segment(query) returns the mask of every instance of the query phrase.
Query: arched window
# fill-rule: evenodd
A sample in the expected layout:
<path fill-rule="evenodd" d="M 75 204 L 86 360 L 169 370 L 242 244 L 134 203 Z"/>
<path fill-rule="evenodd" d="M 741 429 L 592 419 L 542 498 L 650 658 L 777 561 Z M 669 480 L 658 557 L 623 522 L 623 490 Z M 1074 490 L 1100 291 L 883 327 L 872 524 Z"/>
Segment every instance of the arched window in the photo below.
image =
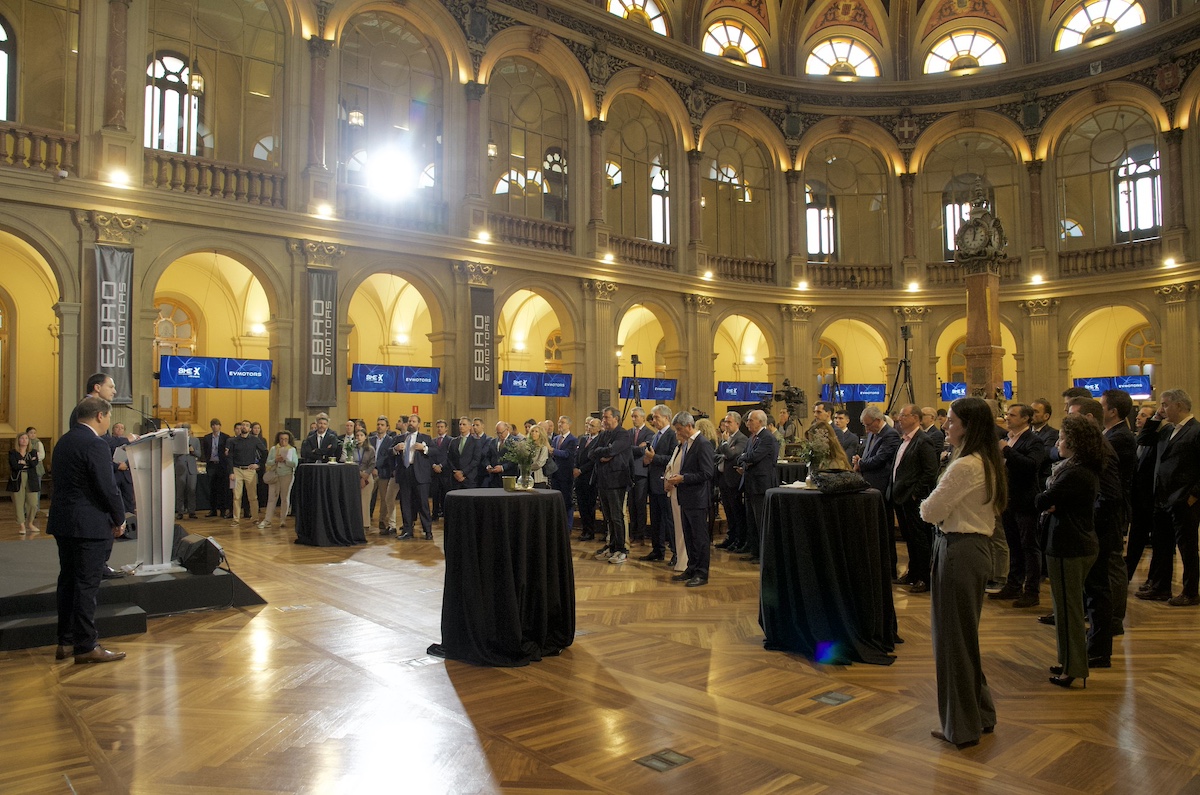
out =
<path fill-rule="evenodd" d="M 1096 40 L 1112 34 L 1145 24 L 1146 20 L 1144 11 L 1139 3 L 1128 0 L 1084 0 L 1074 11 L 1068 14 L 1058 31 L 1055 43 L 1055 50 L 1063 50 Z"/>
<path fill-rule="evenodd" d="M 721 184 L 733 187 L 731 194 L 736 202 L 748 203 L 752 201 L 752 196 L 750 186 L 744 182 L 735 165 L 729 163 L 719 164 L 715 160 L 710 169 L 709 178 Z"/>
<path fill-rule="evenodd" d="M 827 39 L 817 44 L 807 59 L 805 71 L 810 75 L 830 75 L 840 77 L 879 77 L 879 67 L 877 59 L 865 46 L 848 37 L 840 36 Z"/>
<path fill-rule="evenodd" d="M 164 355 L 183 356 L 195 355 L 197 335 L 194 321 L 189 311 L 184 307 L 171 300 L 157 300 L 158 317 L 155 322 L 154 335 L 155 354 L 154 361 L 156 368 Z M 173 424 L 181 422 L 192 422 L 196 420 L 195 389 L 166 388 L 159 386 L 157 390 L 158 396 L 155 416 Z"/>
<path fill-rule="evenodd" d="M 965 29 L 951 33 L 934 44 L 926 58 L 924 66 L 924 73 L 929 74 L 969 69 L 1006 63 L 1006 55 L 1002 46 L 990 33 L 976 29 Z"/>
<path fill-rule="evenodd" d="M 266 136 L 258 141 L 254 146 L 252 153 L 252 157 L 257 160 L 264 161 L 274 166 L 278 166 L 278 162 L 275 154 L 276 144 L 274 136 Z"/>
<path fill-rule="evenodd" d="M 423 188 L 433 188 L 436 184 L 436 163 L 429 163 L 422 172 L 418 183 L 418 187 Z"/>
<path fill-rule="evenodd" d="M 562 333 L 560 329 L 555 329 L 548 336 L 545 342 L 544 349 L 544 362 L 548 372 L 561 372 L 563 361 L 563 352 L 562 348 L 564 344 Z"/>
<path fill-rule="evenodd" d="M 1132 330 L 1122 342 L 1121 354 L 1123 365 L 1123 375 L 1150 375 L 1152 383 L 1155 369 L 1157 365 L 1157 357 L 1156 353 L 1158 346 L 1153 337 L 1151 327 L 1147 324 Z"/>
<path fill-rule="evenodd" d="M 181 54 L 166 52 L 155 54 L 148 67 L 145 94 L 145 124 L 144 147 L 189 155 L 196 155 L 198 126 L 201 107 L 202 75 L 194 73 Z M 197 81 L 193 87 L 193 74 Z"/>
<path fill-rule="evenodd" d="M 945 256 L 946 261 L 953 260 L 956 246 L 955 236 L 962 223 L 970 218 L 971 202 L 977 182 L 981 183 L 988 206 L 995 207 L 995 192 L 985 176 L 971 173 L 965 173 L 955 177 L 944 187 L 942 200 Z"/>
<path fill-rule="evenodd" d="M 669 171 L 656 162 L 651 166 L 650 173 L 651 197 L 651 240 L 660 243 L 670 243 L 670 222 Z"/>
<path fill-rule="evenodd" d="M 609 12 L 646 26 L 656 33 L 664 36 L 669 35 L 665 17 L 654 0 L 609 0 L 608 5 Z"/>
<path fill-rule="evenodd" d="M 11 29 L 4 18 L 0 16 L 0 121 L 13 121 L 16 117 L 16 45 Z"/>
<path fill-rule="evenodd" d="M 608 112 L 605 136 L 607 182 L 611 189 L 605 196 L 606 221 L 616 237 L 669 243 L 669 178 L 666 166 L 668 137 L 661 119 L 649 103 L 634 94 L 626 93 L 615 98 Z"/>
<path fill-rule="evenodd" d="M 609 187 L 614 188 L 619 187 L 622 183 L 622 171 L 619 165 L 609 160 L 605 166 L 606 179 Z"/>
<path fill-rule="evenodd" d="M 494 189 L 494 194 L 499 195 L 509 194 L 519 197 L 527 195 L 536 195 L 549 192 L 549 187 L 543 178 L 542 172 L 532 168 L 526 175 L 512 169 L 498 181 Z"/>
<path fill-rule="evenodd" d="M 1117 206 L 1117 241 L 1128 242 L 1159 236 L 1161 227 L 1160 182 L 1160 163 L 1159 152 L 1149 145 L 1142 145 L 1130 150 L 1129 155 L 1122 161 L 1115 174 Z"/>
<path fill-rule="evenodd" d="M 745 24 L 732 19 L 724 19 L 713 23 L 704 34 L 702 48 L 705 53 L 716 55 L 751 66 L 762 67 L 766 66 L 761 45 Z"/>
<path fill-rule="evenodd" d="M 838 348 L 832 342 L 822 337 L 819 342 L 817 356 L 819 363 L 817 370 L 818 385 L 832 384 L 834 376 L 833 358 L 837 358 L 841 362 L 846 361 L 840 355 Z"/>
<path fill-rule="evenodd" d="M 967 362 L 965 352 L 966 342 L 965 336 L 956 341 L 951 347 L 947 362 L 946 383 L 964 383 L 968 380 L 966 376 Z"/>
<path fill-rule="evenodd" d="M 828 192 L 823 184 L 815 181 L 806 183 L 805 188 L 806 210 L 806 226 L 808 242 L 808 260 L 816 262 L 829 262 L 836 260 L 837 225 L 834 199 Z"/>
<path fill-rule="evenodd" d="M 1076 220 L 1069 218 L 1065 218 L 1061 220 L 1060 239 L 1065 240 L 1074 237 L 1082 237 L 1084 233 L 1082 225 Z"/>
<path fill-rule="evenodd" d="M 769 261 L 775 255 L 771 227 L 772 206 L 770 192 L 771 179 L 774 172 L 771 158 L 759 143 L 731 125 L 718 124 L 709 131 L 702 146 L 701 177 L 701 238 L 714 256 Z"/>

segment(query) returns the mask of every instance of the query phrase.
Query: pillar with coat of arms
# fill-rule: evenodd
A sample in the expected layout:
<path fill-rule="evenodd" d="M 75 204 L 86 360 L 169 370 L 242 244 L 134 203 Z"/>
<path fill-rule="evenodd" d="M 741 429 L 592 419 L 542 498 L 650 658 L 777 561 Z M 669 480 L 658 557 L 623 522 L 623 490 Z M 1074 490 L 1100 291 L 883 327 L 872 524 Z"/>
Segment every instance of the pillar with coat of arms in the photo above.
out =
<path fill-rule="evenodd" d="M 1007 238 L 1000 222 L 992 213 L 984 194 L 981 182 L 977 181 L 971 203 L 970 218 L 961 225 L 955 236 L 955 261 L 965 272 L 967 333 L 965 346 L 967 394 L 974 397 L 1003 399 L 1003 374 L 999 301 L 1000 264 L 1006 259 Z"/>

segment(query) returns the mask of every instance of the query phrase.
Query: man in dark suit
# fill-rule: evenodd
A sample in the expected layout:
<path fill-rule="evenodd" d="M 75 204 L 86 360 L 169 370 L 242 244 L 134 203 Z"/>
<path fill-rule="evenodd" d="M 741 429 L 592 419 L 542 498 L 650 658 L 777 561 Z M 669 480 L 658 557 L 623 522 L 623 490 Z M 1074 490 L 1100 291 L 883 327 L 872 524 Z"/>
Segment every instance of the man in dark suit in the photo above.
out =
<path fill-rule="evenodd" d="M 405 429 L 396 435 L 394 445 L 391 452 L 393 460 L 393 478 L 396 483 L 401 507 L 402 523 L 399 540 L 413 539 L 414 515 L 419 515 L 425 540 L 432 540 L 432 522 L 429 503 L 429 492 L 432 479 L 431 448 L 433 439 L 420 431 L 420 417 L 413 413 L 408 417 Z"/>
<path fill-rule="evenodd" d="M 1139 444 L 1153 446 L 1156 462 L 1153 486 L 1154 504 L 1152 540 L 1154 560 L 1162 556 L 1164 563 L 1152 590 L 1136 594 L 1141 599 L 1162 600 L 1165 594 L 1169 596 L 1174 565 L 1174 549 L 1178 548 L 1182 563 L 1182 589 L 1180 594 L 1165 599 L 1170 606 L 1200 606 L 1200 558 L 1198 554 L 1198 528 L 1200 524 L 1200 426 L 1193 416 L 1190 396 L 1182 388 L 1163 391 L 1160 408 L 1145 424 L 1138 438 Z"/>
<path fill-rule="evenodd" d="M 300 453 L 300 463 L 314 463 L 338 458 L 341 451 L 338 440 L 337 435 L 329 430 L 329 419 L 327 414 L 323 412 L 316 415 L 316 428 L 302 443 Z"/>
<path fill-rule="evenodd" d="M 551 455 L 557 467 L 549 477 L 549 484 L 562 495 L 568 523 L 568 531 L 572 520 L 572 510 L 573 472 L 578 441 L 577 437 L 571 432 L 572 422 L 570 418 L 564 415 L 558 418 L 557 423 L 558 432 L 551 441 Z"/>
<path fill-rule="evenodd" d="M 496 437 L 488 442 L 486 449 L 485 469 L 487 474 L 486 479 L 481 483 L 481 487 L 502 488 L 504 476 L 518 476 L 520 467 L 514 462 L 505 460 L 504 456 L 512 449 L 517 441 L 508 422 L 500 421 L 496 424 Z"/>
<path fill-rule="evenodd" d="M 945 444 L 945 435 L 941 428 L 937 425 L 937 414 L 933 407 L 922 407 L 920 421 L 921 430 L 928 436 L 933 444 L 936 451 L 940 453 Z"/>
<path fill-rule="evenodd" d="M 56 539 L 60 569 L 57 584 L 58 618 L 56 660 L 73 656 L 77 664 L 109 662 L 125 658 L 125 653 L 103 649 L 98 643 L 94 617 L 101 579 L 113 540 L 125 532 L 125 509 L 114 478 L 110 447 L 99 437 L 110 429 L 111 404 L 99 397 L 86 397 L 72 414 L 78 422 L 60 438 L 54 449 L 54 485 L 46 531 Z"/>
<path fill-rule="evenodd" d="M 1037 529 L 1039 512 L 1034 505 L 1034 499 L 1040 488 L 1039 476 L 1046 454 L 1044 443 L 1031 431 L 1032 407 L 1021 403 L 1011 403 L 1005 413 L 1008 436 L 999 442 L 1006 468 L 1009 490 L 1008 504 L 1001 518 L 1010 553 L 1009 570 L 1005 586 L 999 592 L 988 595 L 991 599 L 1014 599 L 1013 606 L 1019 608 L 1035 606 L 1040 603 L 1039 593 L 1042 569 L 1040 547 Z"/>
<path fill-rule="evenodd" d="M 933 528 L 921 519 L 919 512 L 920 504 L 936 487 L 939 466 L 938 453 L 930 434 L 921 427 L 922 409 L 910 403 L 901 408 L 898 420 L 901 443 L 894 458 L 889 489 L 886 495 L 887 501 L 893 505 L 909 555 L 907 574 L 895 580 L 897 584 L 908 584 L 911 593 L 924 593 L 929 590 Z"/>
<path fill-rule="evenodd" d="M 1052 408 L 1048 400 L 1043 397 L 1030 402 L 1033 413 L 1031 428 L 1034 433 L 1042 442 L 1046 450 L 1046 456 L 1039 474 L 1039 488 L 1044 490 L 1045 482 L 1049 475 L 1051 467 L 1057 456 L 1056 446 L 1059 433 L 1057 429 L 1050 425 L 1050 419 L 1052 415 Z"/>
<path fill-rule="evenodd" d="M 858 454 L 860 441 L 858 436 L 848 429 L 849 421 L 849 413 L 843 409 L 839 409 L 833 414 L 834 430 L 838 440 L 849 459 Z"/>
<path fill-rule="evenodd" d="M 201 457 L 206 463 L 206 472 L 209 478 L 210 494 L 208 517 L 220 516 L 232 519 L 232 495 L 229 480 L 232 471 L 228 460 L 227 449 L 230 436 L 221 432 L 221 421 L 215 418 L 210 421 L 211 433 L 201 439 Z"/>
<path fill-rule="evenodd" d="M 631 484 L 632 447 L 630 434 L 620 426 L 620 412 L 614 407 L 610 406 L 603 409 L 601 419 L 603 430 L 589 451 L 590 458 L 595 462 L 594 479 L 608 534 L 607 545 L 597 552 L 595 557 L 616 564 L 624 563 L 628 554 L 624 513 L 625 494 Z"/>
<path fill-rule="evenodd" d="M 631 483 L 627 498 L 630 523 L 629 531 L 631 542 L 644 542 L 649 527 L 648 514 L 648 475 L 644 457 L 654 430 L 647 425 L 645 411 L 639 406 L 635 406 L 630 412 L 632 427 L 628 432 L 630 436 L 632 460 Z"/>
<path fill-rule="evenodd" d="M 593 482 L 595 466 L 595 461 L 590 458 L 590 448 L 595 442 L 599 428 L 599 420 L 590 416 L 585 422 L 586 434 L 578 441 L 573 471 L 576 501 L 580 517 L 581 529 L 580 540 L 590 541 L 595 539 L 595 525 L 596 489 Z"/>
<path fill-rule="evenodd" d="M 779 450 L 779 443 L 766 427 L 767 415 L 763 410 L 753 410 L 747 415 L 746 424 L 750 432 L 745 451 L 738 460 L 738 470 L 742 476 L 741 483 L 746 505 L 746 560 L 753 563 L 760 563 L 761 543 L 764 527 L 766 491 L 778 485 L 778 477 L 776 466 Z"/>
<path fill-rule="evenodd" d="M 650 519 L 650 535 L 652 550 L 638 560 L 653 562 L 665 560 L 668 547 L 674 552 L 674 520 L 672 508 L 664 480 L 666 467 L 675 449 L 677 441 L 675 432 L 671 425 L 671 411 L 666 405 L 658 404 L 650 411 L 650 423 L 655 430 L 642 457 L 647 475 L 647 485 Z"/>
<path fill-rule="evenodd" d="M 748 439 L 741 431 L 741 414 L 729 411 L 721 421 L 721 441 L 716 450 L 720 498 L 726 519 L 727 531 L 725 540 L 716 546 L 736 553 L 746 544 L 746 520 L 744 499 L 741 487 L 741 475 L 737 470 L 737 461 L 745 451 Z"/>
<path fill-rule="evenodd" d="M 694 419 L 690 413 L 680 412 L 673 417 L 672 425 L 679 443 L 676 454 L 680 459 L 677 473 L 668 479 L 667 488 L 675 490 L 680 507 L 683 535 L 688 557 L 688 569 L 673 576 L 673 580 L 684 581 L 687 587 L 707 585 L 710 559 L 707 514 L 712 501 L 711 496 L 715 451 L 712 445 L 702 434 L 696 433 Z"/>
<path fill-rule="evenodd" d="M 867 434 L 862 446 L 862 454 L 851 458 L 852 465 L 872 487 L 886 495 L 896 452 L 902 442 L 896 430 L 887 424 L 882 411 L 877 406 L 869 406 L 861 412 L 860 419 Z M 894 523 L 892 505 L 885 501 L 886 525 L 888 529 L 889 550 L 892 578 L 898 578 L 898 559 L 893 530 Z"/>
<path fill-rule="evenodd" d="M 1124 390 L 1112 389 L 1102 393 L 1099 401 L 1104 415 L 1104 434 L 1117 456 L 1119 477 L 1123 492 L 1121 514 L 1116 520 L 1121 536 L 1127 533 L 1131 511 L 1132 487 L 1134 475 L 1138 463 L 1136 438 L 1129 426 L 1128 417 L 1132 410 L 1132 399 Z M 1123 635 L 1123 624 L 1127 609 L 1128 583 L 1124 558 L 1124 544 L 1120 540 L 1113 552 L 1109 554 L 1108 572 L 1113 601 L 1113 635 Z"/>
<path fill-rule="evenodd" d="M 376 472 L 375 490 L 373 504 L 377 506 L 377 526 L 381 535 L 389 535 L 395 533 L 395 511 L 394 498 L 395 492 L 392 488 L 392 459 L 388 451 L 395 445 L 394 437 L 390 430 L 390 424 L 386 415 L 378 415 L 377 420 L 377 428 L 375 433 L 371 435 L 368 441 L 375 450 Z"/>
<path fill-rule="evenodd" d="M 449 451 L 449 462 L 453 484 L 452 488 L 456 490 L 476 488 L 481 471 L 480 462 L 480 442 L 471 434 L 471 421 L 466 417 L 461 417 L 458 423 L 459 435 L 451 440 Z"/>
<path fill-rule="evenodd" d="M 444 504 L 445 494 L 450 490 L 452 482 L 449 464 L 449 449 L 452 438 L 447 434 L 448 424 L 444 419 L 438 419 L 435 423 L 436 434 L 432 439 L 430 455 L 432 475 L 431 492 L 432 506 L 432 517 L 435 521 L 444 517 Z"/>
<path fill-rule="evenodd" d="M 476 441 L 478 449 L 477 471 L 474 482 L 481 488 L 490 486 L 490 474 L 489 469 L 497 462 L 496 450 L 493 439 L 487 436 L 482 418 L 476 417 L 471 420 L 470 426 L 472 435 Z M 502 482 L 496 485 L 502 486 Z"/>
<path fill-rule="evenodd" d="M 1125 558 L 1127 578 L 1131 581 L 1141 561 L 1144 551 L 1151 543 L 1153 526 L 1154 488 L 1154 473 L 1157 462 L 1156 444 L 1146 444 L 1140 436 L 1145 423 L 1155 412 L 1154 407 L 1144 406 L 1139 408 L 1135 423 L 1137 434 L 1137 463 L 1133 477 L 1130 496 L 1131 501 L 1130 526 L 1127 549 Z M 1155 587 L 1164 579 L 1161 570 L 1164 566 L 1164 560 L 1155 561 L 1152 555 L 1147 578 L 1138 589 L 1138 593 L 1153 590 L 1169 590 L 1169 586 L 1163 589 Z M 1168 569 L 1165 576 L 1169 580 L 1171 573 Z"/>

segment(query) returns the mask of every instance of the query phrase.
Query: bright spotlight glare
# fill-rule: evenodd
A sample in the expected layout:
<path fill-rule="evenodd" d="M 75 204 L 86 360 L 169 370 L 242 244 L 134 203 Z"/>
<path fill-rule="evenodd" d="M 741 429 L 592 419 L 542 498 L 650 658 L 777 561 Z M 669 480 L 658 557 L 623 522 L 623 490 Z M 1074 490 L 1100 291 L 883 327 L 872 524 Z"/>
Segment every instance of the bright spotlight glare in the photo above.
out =
<path fill-rule="evenodd" d="M 368 175 L 367 184 L 369 189 L 381 199 L 393 201 L 403 198 L 410 192 L 417 181 L 419 174 L 415 171 L 411 160 L 401 152 L 393 149 L 387 149 L 370 156 L 366 168 Z"/>

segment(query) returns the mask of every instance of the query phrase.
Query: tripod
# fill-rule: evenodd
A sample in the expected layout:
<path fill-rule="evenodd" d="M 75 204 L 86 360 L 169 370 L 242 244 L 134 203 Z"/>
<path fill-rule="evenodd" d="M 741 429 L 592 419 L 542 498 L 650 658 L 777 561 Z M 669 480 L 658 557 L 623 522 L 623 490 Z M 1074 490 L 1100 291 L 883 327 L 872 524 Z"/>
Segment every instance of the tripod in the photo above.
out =
<path fill-rule="evenodd" d="M 639 408 L 643 405 L 640 390 L 640 382 L 637 375 L 638 368 L 641 363 L 638 354 L 632 354 L 630 358 L 630 362 L 633 368 L 633 375 L 629 397 L 626 398 L 621 413 L 621 420 L 622 426 L 628 414 L 630 407 L 630 402 L 632 399 L 634 406 Z"/>
<path fill-rule="evenodd" d="M 909 404 L 915 403 L 915 399 L 910 367 L 909 348 L 909 342 L 911 338 L 911 333 L 908 326 L 901 326 L 901 332 L 904 348 L 903 357 L 898 364 L 898 368 L 891 388 L 889 401 L 884 413 L 890 415 L 900 395 L 900 387 L 906 392 Z"/>

